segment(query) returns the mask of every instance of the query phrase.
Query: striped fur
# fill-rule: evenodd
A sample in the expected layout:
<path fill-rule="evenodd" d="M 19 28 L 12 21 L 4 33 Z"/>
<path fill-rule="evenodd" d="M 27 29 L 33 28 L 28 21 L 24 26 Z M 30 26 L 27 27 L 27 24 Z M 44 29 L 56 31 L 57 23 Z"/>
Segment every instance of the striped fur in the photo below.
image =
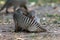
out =
<path fill-rule="evenodd" d="M 23 11 L 22 10 L 18 10 L 14 13 L 13 18 L 17 20 L 14 21 L 17 21 L 18 26 L 23 29 L 26 30 L 30 31 L 31 32 L 37 32 L 46 31 L 46 29 L 42 28 L 39 23 L 38 23 L 34 20 L 33 20 L 28 17 L 24 15 L 23 16 Z"/>

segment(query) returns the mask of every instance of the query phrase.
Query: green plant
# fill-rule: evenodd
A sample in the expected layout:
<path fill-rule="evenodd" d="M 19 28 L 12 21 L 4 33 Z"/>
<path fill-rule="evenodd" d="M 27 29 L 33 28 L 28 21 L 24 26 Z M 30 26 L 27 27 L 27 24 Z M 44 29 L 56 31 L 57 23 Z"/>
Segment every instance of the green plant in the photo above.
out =
<path fill-rule="evenodd" d="M 46 14 L 47 17 L 55 17 L 51 14 Z"/>

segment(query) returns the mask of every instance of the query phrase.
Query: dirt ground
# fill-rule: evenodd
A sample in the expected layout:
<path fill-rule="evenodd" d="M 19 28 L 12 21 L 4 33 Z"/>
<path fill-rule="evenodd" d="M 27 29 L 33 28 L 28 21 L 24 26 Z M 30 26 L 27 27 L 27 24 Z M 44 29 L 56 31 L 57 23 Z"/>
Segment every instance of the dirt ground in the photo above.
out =
<path fill-rule="evenodd" d="M 0 34 L 0 40 L 60 40 L 60 38 L 59 34 L 47 33 L 16 33 L 12 32 L 14 33 L 10 32 L 3 32 L 1 33 Z"/>
<path fill-rule="evenodd" d="M 29 33 L 21 32 L 15 33 L 14 30 L 14 24 L 0 24 L 0 40 L 60 40 L 60 33 L 56 34 L 58 33 L 54 33 L 50 32 L 51 33 L 47 32 L 37 33 Z"/>
<path fill-rule="evenodd" d="M 25 33 L 25 32 L 18 32 L 18 33 L 16 33 L 14 32 L 14 24 L 0 24 L 0 40 L 60 40 L 60 27 L 58 32 L 55 31 L 56 33 L 54 33 L 53 31 L 52 32 L 42 32 L 42 33 Z M 45 11 L 45 10 L 43 10 L 44 8 L 42 10 L 40 10 L 43 15 L 47 10 Z M 55 13 L 56 11 L 51 12 L 52 9 L 51 8 L 49 9 L 49 13 Z M 53 27 L 49 28 L 51 30 L 53 29 Z M 44 13 L 43 11 L 45 11 Z M 49 25 L 47 27 L 48 27 Z M 54 28 L 54 29 L 56 29 Z M 51 10 L 50 9 L 51 9 Z M 60 12 L 59 12 L 60 13 Z M 52 26 L 52 25 L 51 25 Z M 57 29 L 58 29 L 58 28 Z"/>

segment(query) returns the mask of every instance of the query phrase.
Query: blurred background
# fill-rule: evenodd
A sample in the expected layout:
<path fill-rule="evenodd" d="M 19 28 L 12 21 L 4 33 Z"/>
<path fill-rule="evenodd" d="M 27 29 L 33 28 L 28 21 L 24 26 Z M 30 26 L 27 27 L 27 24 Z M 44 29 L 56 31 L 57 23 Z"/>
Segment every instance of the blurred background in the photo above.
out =
<path fill-rule="evenodd" d="M 27 4 L 28 9 L 30 10 L 34 10 L 37 17 L 38 18 L 39 18 L 40 25 L 46 29 L 47 30 L 49 31 L 46 33 L 40 33 L 42 34 L 38 33 L 39 34 L 34 33 L 28 34 L 30 33 L 26 34 L 28 33 L 13 33 L 14 31 L 14 27 L 15 29 L 13 18 L 13 14 L 11 14 L 5 15 L 5 11 L 3 9 L 2 13 L 0 12 L 0 36 L 0 40 L 26 40 L 24 39 L 29 40 L 60 40 L 60 0 L 29 0 L 29 2 Z M 5 5 L 6 0 L 0 0 L 0 8 L 3 7 L 4 3 Z M 4 33 L 1 33 L 2 32 L 7 32 L 3 34 Z M 10 9 L 9 9 L 10 11 L 12 10 Z M 7 33 L 10 32 L 12 33 Z M 33 13 L 34 13 L 34 12 L 33 11 Z M 48 33 L 49 32 L 51 33 Z"/>
<path fill-rule="evenodd" d="M 49 20 L 50 18 L 52 22 L 53 20 L 53 24 L 54 22 L 58 22 L 56 23 L 60 22 L 60 0 L 29 0 L 28 4 L 27 5 L 28 9 L 30 10 L 34 10 L 36 14 L 40 19 L 40 23 L 43 23 L 41 22 L 45 23 L 46 21 L 51 21 Z M 3 22 L 7 23 L 11 23 L 9 22 L 13 21 L 12 15 L 8 15 L 6 16 L 3 14 L 5 13 L 1 14 L 0 19 L 0 23 L 5 23 Z M 5 4 L 6 0 L 0 0 L 0 8 Z M 51 19 L 51 18 L 52 18 L 53 19 Z M 42 20 L 43 20 L 43 21 L 42 22 Z M 49 22 L 49 23 L 50 23 L 51 22 Z"/>
<path fill-rule="evenodd" d="M 44 27 L 49 30 L 54 31 L 52 30 L 57 30 L 60 31 L 59 28 L 60 30 L 60 0 L 29 0 L 29 2 L 27 4 L 28 9 L 30 10 L 34 10 L 35 12 L 35 13 L 39 19 L 40 25 Z M 0 24 L 6 24 L 4 25 L 9 24 L 11 25 L 14 24 L 13 18 L 12 14 L 6 15 L 4 14 L 5 12 L 1 13 L 0 14 Z M 6 0 L 0 0 L 0 8 L 5 4 Z M 54 28 L 53 29 L 53 27 L 54 27 Z M 56 32 L 57 31 L 55 31 L 55 32 Z"/>

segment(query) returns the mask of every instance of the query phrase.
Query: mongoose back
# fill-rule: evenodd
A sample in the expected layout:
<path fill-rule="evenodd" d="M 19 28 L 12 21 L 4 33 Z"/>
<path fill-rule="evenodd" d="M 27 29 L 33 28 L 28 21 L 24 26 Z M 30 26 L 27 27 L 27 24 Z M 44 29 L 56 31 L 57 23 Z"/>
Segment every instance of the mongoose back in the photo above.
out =
<path fill-rule="evenodd" d="M 36 20 L 35 22 L 34 18 L 33 20 L 28 17 L 22 14 L 25 13 L 23 10 L 19 9 L 17 11 L 12 14 L 14 14 L 13 17 L 15 24 L 15 32 L 16 32 L 22 29 L 23 30 L 27 31 L 28 32 L 46 32 L 47 30 L 42 27 L 41 27 L 39 23 L 38 24 Z"/>
<path fill-rule="evenodd" d="M 8 8 L 12 7 L 13 5 L 13 10 L 15 11 L 17 7 L 25 7 L 23 8 L 27 9 L 26 5 L 28 1 L 29 0 L 6 0 L 6 2 L 2 8 L 0 10 L 1 12 L 5 7 L 6 9 L 6 13 L 8 13 Z"/>

